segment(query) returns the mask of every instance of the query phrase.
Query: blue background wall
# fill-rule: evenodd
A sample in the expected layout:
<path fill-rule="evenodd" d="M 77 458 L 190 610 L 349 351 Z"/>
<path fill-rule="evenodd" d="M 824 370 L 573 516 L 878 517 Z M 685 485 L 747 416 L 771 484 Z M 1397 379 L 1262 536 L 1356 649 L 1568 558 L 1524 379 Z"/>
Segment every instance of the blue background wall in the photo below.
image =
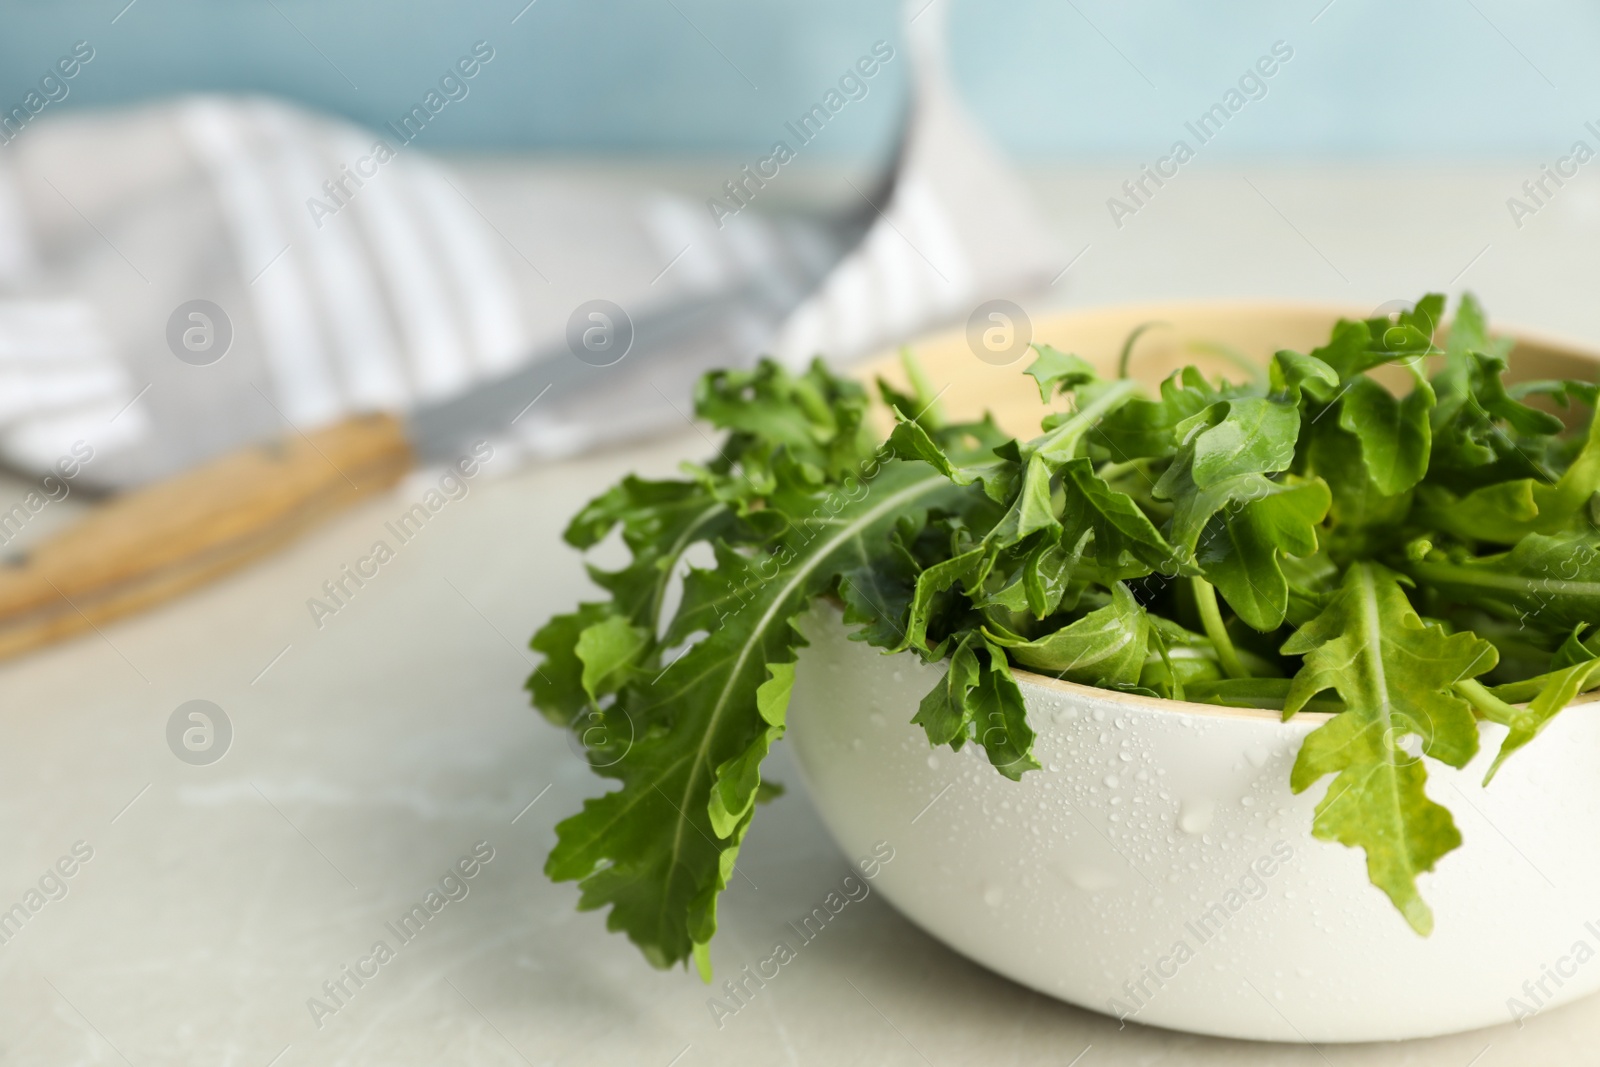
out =
<path fill-rule="evenodd" d="M 767 147 L 787 120 L 813 103 L 875 39 L 898 40 L 896 4 L 882 0 L 538 0 L 513 22 L 526 0 L 449 5 L 387 0 L 140 0 L 6 1 L 0 3 L 0 103 L 8 110 L 76 39 L 88 39 L 98 51 L 63 106 L 122 102 L 193 88 L 274 92 L 376 125 L 405 111 L 476 39 L 488 40 L 497 56 L 472 85 L 472 95 L 426 132 L 429 146 L 745 155 Z M 1022 158 L 1092 162 L 1152 159 L 1278 38 L 1289 42 L 1296 56 L 1270 83 L 1270 92 L 1207 151 L 1214 156 L 1420 160 L 1552 157 L 1579 135 L 1584 119 L 1600 119 L 1600 5 L 1564 0 L 1517 4 L 1512 0 L 1326 0 L 1116 3 L 1112 0 L 933 0 L 950 4 L 957 78 L 974 111 L 1003 145 Z M 892 141 L 908 67 L 899 61 L 874 82 L 871 99 L 815 146 L 818 154 L 863 157 Z"/>

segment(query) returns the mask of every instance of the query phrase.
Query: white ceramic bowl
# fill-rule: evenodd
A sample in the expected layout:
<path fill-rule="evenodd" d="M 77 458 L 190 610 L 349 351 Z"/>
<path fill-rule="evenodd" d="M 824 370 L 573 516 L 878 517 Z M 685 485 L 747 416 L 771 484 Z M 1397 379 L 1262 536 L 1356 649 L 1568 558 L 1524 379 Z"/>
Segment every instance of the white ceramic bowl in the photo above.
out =
<path fill-rule="evenodd" d="M 1306 714 L 1284 724 L 1276 714 L 1127 696 L 1019 672 L 1042 769 L 1011 783 L 989 766 L 979 747 L 934 750 L 909 720 L 944 668 L 849 641 L 836 608 L 824 605 L 808 616 L 788 731 L 810 796 L 846 854 L 865 855 L 881 840 L 896 850 L 875 883 L 904 914 L 951 947 L 1017 982 L 1084 1007 L 1154 1025 L 1222 1036 L 1322 1043 L 1419 1037 L 1497 1024 L 1600 989 L 1600 774 L 1600 715 L 1575 707 L 1505 766 L 1487 791 L 1479 784 L 1504 731 L 1486 723 L 1481 756 L 1460 772 L 1430 760 L 1428 793 L 1453 812 L 1465 842 L 1419 882 L 1437 923 L 1430 938 L 1416 936 L 1366 876 L 1362 852 L 1310 837 L 1311 815 L 1327 781 L 1296 797 L 1287 784 L 1299 742 L 1326 717 Z M 1130 324 L 1154 315 L 1139 309 L 1125 314 Z M 1330 313 L 1308 310 L 1324 330 Z"/>

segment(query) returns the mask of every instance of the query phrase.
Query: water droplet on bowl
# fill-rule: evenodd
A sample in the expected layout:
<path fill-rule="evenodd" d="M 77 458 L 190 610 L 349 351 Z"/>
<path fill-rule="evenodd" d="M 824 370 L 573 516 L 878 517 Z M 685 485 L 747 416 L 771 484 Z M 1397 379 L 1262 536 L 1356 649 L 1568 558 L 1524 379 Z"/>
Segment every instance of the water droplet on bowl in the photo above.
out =
<path fill-rule="evenodd" d="M 1104 871 L 1091 867 L 1086 867 L 1068 872 L 1067 877 L 1070 883 L 1079 889 L 1089 892 L 1099 892 L 1113 888 L 1118 885 L 1118 879 Z"/>
<path fill-rule="evenodd" d="M 1208 802 L 1185 802 L 1179 807 L 1178 828 L 1189 834 L 1201 834 L 1211 825 L 1214 815 L 1214 805 Z"/>

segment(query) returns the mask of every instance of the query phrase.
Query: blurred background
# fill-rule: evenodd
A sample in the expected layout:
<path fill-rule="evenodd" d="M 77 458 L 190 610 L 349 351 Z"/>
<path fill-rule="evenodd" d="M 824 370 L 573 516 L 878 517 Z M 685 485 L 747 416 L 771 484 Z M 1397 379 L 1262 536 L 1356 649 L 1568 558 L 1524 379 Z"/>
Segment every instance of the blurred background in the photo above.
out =
<path fill-rule="evenodd" d="M 435 149 L 600 154 L 619 157 L 741 157 L 768 148 L 776 127 L 799 111 L 871 40 L 901 38 L 898 4 L 823 0 L 804 5 L 706 0 L 539 0 L 523 11 L 523 0 L 450 6 L 411 2 L 260 0 L 101 0 L 72 4 L 8 0 L 0 49 L 0 100 L 20 99 L 59 50 L 79 38 L 92 40 L 100 56 L 64 106 L 120 104 L 193 89 L 275 94 L 374 126 L 399 114 L 467 42 L 484 39 L 503 52 L 505 62 L 473 89 L 479 102 L 428 136 Z M 1600 76 L 1591 60 L 1600 9 L 1572 0 L 1517 4 L 1502 0 L 1427 0 L 1401 5 L 1355 0 L 1189 4 L 1176 0 L 1043 2 L 951 0 L 951 62 L 957 84 L 979 121 L 1009 154 L 1029 164 L 1141 162 L 1171 141 L 1176 124 L 1205 106 L 1276 39 L 1294 46 L 1293 76 L 1271 86 L 1272 103 L 1218 146 L 1211 164 L 1268 158 L 1319 163 L 1356 160 L 1404 164 L 1537 161 L 1566 145 L 1600 109 Z M 845 163 L 869 161 L 893 142 L 907 73 L 903 67 L 873 90 L 880 99 L 817 152 Z"/>
<path fill-rule="evenodd" d="M 1600 118 L 1600 76 L 1591 60 L 1600 9 L 1571 0 L 1520 5 L 1501 0 L 1427 0 L 1402 6 L 1361 0 L 1187 4 L 1177 0 L 984 3 L 938 0 L 949 27 L 950 76 L 978 125 L 1025 177 L 1068 260 L 1088 250 L 1053 296 L 1063 304 L 1179 296 L 1270 295 L 1376 304 L 1428 288 L 1478 286 L 1498 314 L 1564 332 L 1600 332 L 1571 277 L 1530 279 L 1529 272 L 1562 252 L 1561 235 L 1600 221 L 1594 178 L 1583 172 L 1538 216 L 1514 219 L 1507 200 L 1583 138 L 1600 147 L 1584 122 Z M 467 6 L 290 0 L 101 0 L 75 5 L 7 0 L 0 49 L 0 101 L 18 101 L 73 41 L 90 40 L 97 56 L 56 109 L 120 106 L 183 92 L 265 93 L 376 128 L 400 116 L 474 40 L 489 42 L 498 56 L 463 101 L 417 139 L 422 148 L 451 157 L 508 156 L 669 188 L 700 200 L 717 193 L 730 167 L 752 162 L 876 39 L 904 44 L 902 7 L 887 0 L 798 5 L 707 0 L 516 0 Z M 893 154 L 905 118 L 913 65 L 892 63 L 765 196 L 767 208 L 834 206 L 854 198 L 838 176 L 875 174 Z M 1107 203 L 1280 40 L 1294 57 L 1146 211 L 1116 227 Z M 1232 246 L 1224 271 L 1205 250 Z"/>

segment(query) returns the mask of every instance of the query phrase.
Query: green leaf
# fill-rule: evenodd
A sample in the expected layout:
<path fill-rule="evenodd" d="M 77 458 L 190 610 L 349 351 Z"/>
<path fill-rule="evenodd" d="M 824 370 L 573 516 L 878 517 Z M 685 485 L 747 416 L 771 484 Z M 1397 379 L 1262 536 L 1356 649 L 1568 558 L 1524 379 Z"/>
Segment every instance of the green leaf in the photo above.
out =
<path fill-rule="evenodd" d="M 1454 357 L 1475 351 L 1482 352 L 1492 352 L 1484 311 L 1480 303 L 1472 293 L 1463 293 L 1447 337 L 1446 346 L 1447 357 Z"/>
<path fill-rule="evenodd" d="M 760 796 L 763 783 L 760 768 L 771 747 L 785 733 L 787 709 L 793 689 L 795 665 L 792 661 L 769 664 L 769 678 L 756 689 L 756 705 L 762 721 L 766 726 L 746 750 L 736 755 L 717 768 L 708 808 L 708 813 L 714 834 L 721 838 L 731 837 L 749 817 Z"/>
<path fill-rule="evenodd" d="M 1274 356 L 1269 369 L 1269 381 L 1273 393 L 1298 405 L 1303 391 L 1324 400 L 1332 396 L 1340 381 L 1338 373 L 1321 359 L 1288 350 L 1279 350 Z"/>
<path fill-rule="evenodd" d="M 1009 501 L 1015 489 L 1017 477 L 1011 464 L 994 460 L 992 455 L 984 462 L 969 466 L 958 465 L 941 443 L 935 441 L 922 424 L 901 420 L 891 433 L 888 444 L 893 454 L 899 458 L 925 462 L 959 485 L 981 484 L 989 499 L 1002 503 Z M 984 434 L 993 427 L 989 424 L 950 426 L 941 436 L 955 436 L 974 431 Z"/>
<path fill-rule="evenodd" d="M 598 703 L 602 697 L 618 690 L 627 680 L 651 642 L 649 632 L 630 624 L 624 617 L 612 615 L 584 629 L 577 640 L 574 651 L 582 663 L 581 682 L 583 689 L 591 701 Z"/>
<path fill-rule="evenodd" d="M 1204 577 L 1211 582 L 1244 622 L 1262 632 L 1276 629 L 1286 618 L 1291 588 L 1281 566 L 1284 555 L 1307 556 L 1317 551 L 1317 526 L 1328 510 L 1331 495 L 1322 481 L 1285 481 L 1259 486 L 1259 495 L 1246 499 L 1234 509 L 1215 512 L 1194 546 L 1194 557 Z"/>
<path fill-rule="evenodd" d="M 918 712 L 911 720 L 913 724 L 922 726 L 932 746 L 948 745 L 958 751 L 969 738 L 973 710 L 968 699 L 969 692 L 977 686 L 983 669 L 974 648 L 982 646 L 982 636 L 975 631 L 967 631 L 953 647 L 945 674 L 920 703 Z"/>
<path fill-rule="evenodd" d="M 832 375 L 819 359 L 799 375 L 772 361 L 764 360 L 750 370 L 721 370 L 708 373 L 697 383 L 694 399 L 696 415 L 732 433 L 712 466 L 719 473 L 727 473 L 737 460 L 740 477 L 729 484 L 737 490 L 774 484 L 776 467 L 787 463 L 819 480 L 825 475 L 838 479 L 854 473 L 862 457 L 869 455 L 875 443 L 866 421 L 868 398 L 864 389 L 854 381 Z"/>
<path fill-rule="evenodd" d="M 1327 486 L 1318 479 L 1304 480 L 1287 475 L 1276 481 L 1249 469 L 1201 488 L 1196 486 L 1191 475 L 1192 452 L 1186 445 L 1155 487 L 1156 496 L 1175 501 L 1167 537 L 1183 558 L 1194 562 L 1234 609 L 1250 626 L 1267 632 L 1283 623 L 1290 593 L 1281 562 L 1283 554 L 1307 555 L 1317 550 L 1317 528 L 1331 501 Z"/>
<path fill-rule="evenodd" d="M 1320 360 L 1335 370 L 1342 381 L 1384 360 L 1372 360 L 1373 339 L 1370 326 L 1364 321 L 1340 319 L 1334 326 L 1328 344 L 1312 350 L 1311 356 Z"/>
<path fill-rule="evenodd" d="M 1330 489 L 1330 530 L 1325 542 L 1344 559 L 1370 556 L 1390 547 L 1402 534 L 1402 526 L 1410 512 L 1414 494 L 1411 490 L 1394 495 L 1385 495 L 1374 482 L 1362 457 L 1361 443 L 1356 436 L 1340 428 L 1338 420 L 1331 416 L 1322 418 L 1308 428 L 1308 471 L 1323 479 Z"/>
<path fill-rule="evenodd" d="M 1124 583 L 1114 584 L 1111 603 L 1038 640 L 1024 640 L 1014 635 L 989 633 L 989 641 L 1008 650 L 1011 657 L 1023 666 L 1070 681 L 1108 687 L 1128 686 L 1137 683 L 1146 660 L 1149 624 L 1146 614 Z"/>
<path fill-rule="evenodd" d="M 555 615 L 533 636 L 529 647 L 545 656 L 543 661 L 528 678 L 525 688 L 531 692 L 534 703 L 545 717 L 555 725 L 568 729 L 590 706 L 590 698 L 583 683 L 585 664 L 578 656 L 577 646 L 584 631 L 612 617 L 609 606 L 601 603 L 583 603 L 575 612 Z"/>
<path fill-rule="evenodd" d="M 1402 311 L 1397 317 L 1400 324 L 1414 327 L 1421 336 L 1431 342 L 1442 323 L 1446 304 L 1446 297 L 1439 293 L 1431 293 L 1418 300 L 1410 310 Z"/>
<path fill-rule="evenodd" d="M 1204 489 L 1242 474 L 1285 471 L 1293 463 L 1300 424 L 1299 408 L 1294 404 L 1262 397 L 1249 397 L 1220 401 L 1177 427 L 1179 436 L 1192 452 L 1189 476 L 1197 488 Z"/>
<path fill-rule="evenodd" d="M 1162 382 L 1158 401 L 1135 397 L 1108 413 L 1091 429 L 1088 439 L 1092 446 L 1103 451 L 1118 463 L 1140 458 L 1165 458 L 1177 449 L 1177 427 L 1206 408 L 1218 399 L 1218 393 L 1196 374 L 1175 373 Z"/>
<path fill-rule="evenodd" d="M 1597 653 L 1585 644 L 1582 636 L 1584 631 L 1589 628 L 1587 624 L 1577 624 L 1552 657 L 1551 669 L 1558 670 L 1583 663 L 1595 657 Z"/>
<path fill-rule="evenodd" d="M 910 613 L 918 574 L 912 562 L 891 543 L 891 551 L 866 559 L 862 564 L 841 573 L 838 592 L 845 605 L 844 618 L 845 625 L 856 627 L 849 637 L 888 650 L 899 650 L 906 637 L 906 621 Z M 899 535 L 892 532 L 891 540 Z"/>
<path fill-rule="evenodd" d="M 1175 551 L 1131 497 L 1113 489 L 1097 475 L 1088 459 L 1080 458 L 1069 461 L 1060 468 L 1063 496 L 1061 544 L 1068 550 L 1062 564 L 1069 563 L 1071 553 L 1086 534 L 1092 535 L 1090 551 L 1102 574 L 1111 579 L 1136 577 L 1153 572 L 1175 575 L 1179 569 Z"/>
<path fill-rule="evenodd" d="M 755 769 L 781 723 L 779 705 L 788 685 L 780 666 L 792 663 L 801 641 L 791 624 L 815 596 L 833 586 L 839 573 L 871 557 L 901 513 L 932 503 L 953 490 L 947 480 L 923 464 L 886 463 L 866 495 L 845 503 L 819 532 L 791 524 L 781 566 L 768 568 L 773 556 L 721 555 L 718 573 L 694 571 L 689 585 L 743 588 L 737 607 L 724 607 L 720 623 L 654 680 L 636 680 L 619 691 L 616 704 L 631 725 L 634 741 L 624 757 L 596 771 L 621 783 L 620 789 L 586 801 L 581 812 L 561 822 L 545 871 L 555 880 L 580 880 L 582 910 L 610 907 L 609 928 L 625 931 L 655 965 L 664 966 L 689 959 L 716 931 L 716 898 L 727 883 L 753 809 Z M 725 595 L 686 588 L 684 601 L 707 606 Z"/>
<path fill-rule="evenodd" d="M 1508 396 L 1519 401 L 1528 396 L 1543 395 L 1566 408 L 1577 402 L 1593 409 L 1600 398 L 1600 385 L 1594 382 L 1567 379 L 1563 380 L 1541 380 L 1521 381 L 1507 388 Z"/>
<path fill-rule="evenodd" d="M 1067 392 L 1089 382 L 1095 381 L 1098 377 L 1092 365 L 1078 356 L 1060 352 L 1051 345 L 1032 345 L 1037 355 L 1035 359 L 1024 372 L 1035 379 L 1042 402 L 1048 403 L 1057 392 Z"/>
<path fill-rule="evenodd" d="M 1586 507 L 1600 487 L 1600 419 L 1591 420 L 1584 446 L 1576 459 L 1553 485 L 1531 477 L 1482 486 L 1455 500 L 1434 498 L 1422 519 L 1464 540 L 1513 545 L 1529 534 L 1551 534 L 1587 528 Z"/>
<path fill-rule="evenodd" d="M 1039 768 L 1030 751 L 1035 736 L 1027 724 L 1024 701 L 1003 653 L 976 631 L 966 631 L 955 646 L 946 673 L 923 699 L 912 724 L 922 725 L 932 746 L 948 745 L 958 751 L 967 741 L 975 739 L 984 747 L 992 764 L 1006 777 L 1016 781 L 1027 770 Z"/>
<path fill-rule="evenodd" d="M 1507 553 L 1457 561 L 1430 559 L 1407 564 L 1406 569 L 1417 581 L 1447 600 L 1472 605 L 1497 616 L 1516 620 L 1522 626 L 1563 633 L 1580 624 L 1591 624 L 1600 618 L 1600 535 L 1592 532 L 1552 537 L 1535 534 L 1525 537 Z"/>
<path fill-rule="evenodd" d="M 909 611 L 904 640 L 896 651 L 907 649 L 927 649 L 927 638 L 936 598 L 949 590 L 959 582 L 969 582 L 975 586 L 989 556 L 988 548 L 980 546 L 927 568 L 918 575 Z"/>
<path fill-rule="evenodd" d="M 1040 766 L 1031 753 L 1035 735 L 1027 722 L 1025 702 L 1003 650 L 985 641 L 985 657 L 987 668 L 969 695 L 973 708 L 971 717 L 978 728 L 978 739 L 993 766 L 1006 778 L 1016 782 L 1027 770 L 1037 770 Z"/>
<path fill-rule="evenodd" d="M 1120 380 L 1106 383 L 1092 383 L 1079 389 L 1075 397 L 1078 403 L 1076 410 L 1061 413 L 1046 420 L 1047 432 L 1020 448 L 1018 454 L 1020 461 L 1026 462 L 1035 457 L 1043 459 L 1052 469 L 1078 456 L 1086 438 L 1103 419 L 1134 398 L 1139 390 L 1133 381 Z"/>
<path fill-rule="evenodd" d="M 1510 347 L 1509 340 L 1490 339 L 1477 301 L 1468 294 L 1464 296 L 1446 345 L 1445 365 L 1432 380 L 1438 400 L 1432 418 L 1435 441 L 1431 463 L 1439 481 L 1457 492 L 1505 478 L 1504 468 L 1523 468 L 1517 473 L 1539 475 L 1544 482 L 1553 480 L 1538 462 L 1531 460 L 1527 443 L 1516 440 L 1501 422 L 1518 434 L 1535 436 L 1561 433 L 1562 423 L 1553 416 L 1523 404 L 1505 388 L 1502 377 Z"/>
<path fill-rule="evenodd" d="M 611 611 L 646 629 L 656 629 L 661 608 L 678 559 L 691 544 L 724 535 L 737 520 L 732 510 L 703 485 L 693 482 L 650 481 L 629 476 L 587 504 L 569 524 L 564 538 L 578 548 L 591 548 L 617 527 L 632 557 L 628 566 L 613 572 L 591 567 L 588 571 L 596 584 L 612 595 Z"/>
<path fill-rule="evenodd" d="M 1422 479 L 1427 470 L 1431 446 L 1430 414 L 1436 397 L 1427 381 L 1418 376 L 1411 392 L 1402 400 L 1364 374 L 1350 380 L 1340 402 L 1339 426 L 1358 440 L 1364 465 L 1373 484 L 1382 495 L 1392 496 L 1409 489 Z"/>
<path fill-rule="evenodd" d="M 1495 647 L 1468 633 L 1453 634 L 1420 619 L 1402 591 L 1399 576 L 1373 563 L 1354 564 L 1322 613 L 1297 631 L 1283 646 L 1283 653 L 1305 657 L 1284 703 L 1286 718 L 1324 690 L 1334 689 L 1347 708 L 1306 737 L 1291 774 L 1291 788 L 1300 793 L 1328 774 L 1337 775 L 1316 810 L 1312 832 L 1319 838 L 1365 849 L 1370 881 L 1386 893 L 1418 934 L 1432 931 L 1432 913 L 1417 891 L 1416 878 L 1461 843 L 1450 813 L 1425 796 L 1423 762 L 1401 746 L 1406 735 L 1419 737 L 1423 753 L 1456 767 L 1464 766 L 1477 750 L 1478 734 L 1471 707 L 1450 688 L 1495 666 Z"/>
<path fill-rule="evenodd" d="M 1483 782 L 1486 787 L 1506 760 L 1531 741 L 1580 693 L 1600 684 L 1600 658 L 1592 657 L 1552 672 L 1532 701 L 1522 708 L 1503 706 L 1494 710 L 1494 705 L 1480 706 L 1488 718 L 1510 728 Z"/>
<path fill-rule="evenodd" d="M 920 362 L 909 346 L 902 346 L 898 352 L 901 364 L 914 392 L 908 395 L 898 391 L 881 378 L 877 379 L 880 396 L 900 420 L 916 422 L 930 429 L 939 427 L 944 421 L 937 403 L 938 395 L 933 389 Z"/>
<path fill-rule="evenodd" d="M 1052 468 L 1043 456 L 1036 454 L 1027 460 L 1021 482 L 1006 514 L 985 536 L 986 544 L 995 549 L 1006 548 L 1017 544 L 1041 530 L 1061 531 L 1051 496 Z"/>

